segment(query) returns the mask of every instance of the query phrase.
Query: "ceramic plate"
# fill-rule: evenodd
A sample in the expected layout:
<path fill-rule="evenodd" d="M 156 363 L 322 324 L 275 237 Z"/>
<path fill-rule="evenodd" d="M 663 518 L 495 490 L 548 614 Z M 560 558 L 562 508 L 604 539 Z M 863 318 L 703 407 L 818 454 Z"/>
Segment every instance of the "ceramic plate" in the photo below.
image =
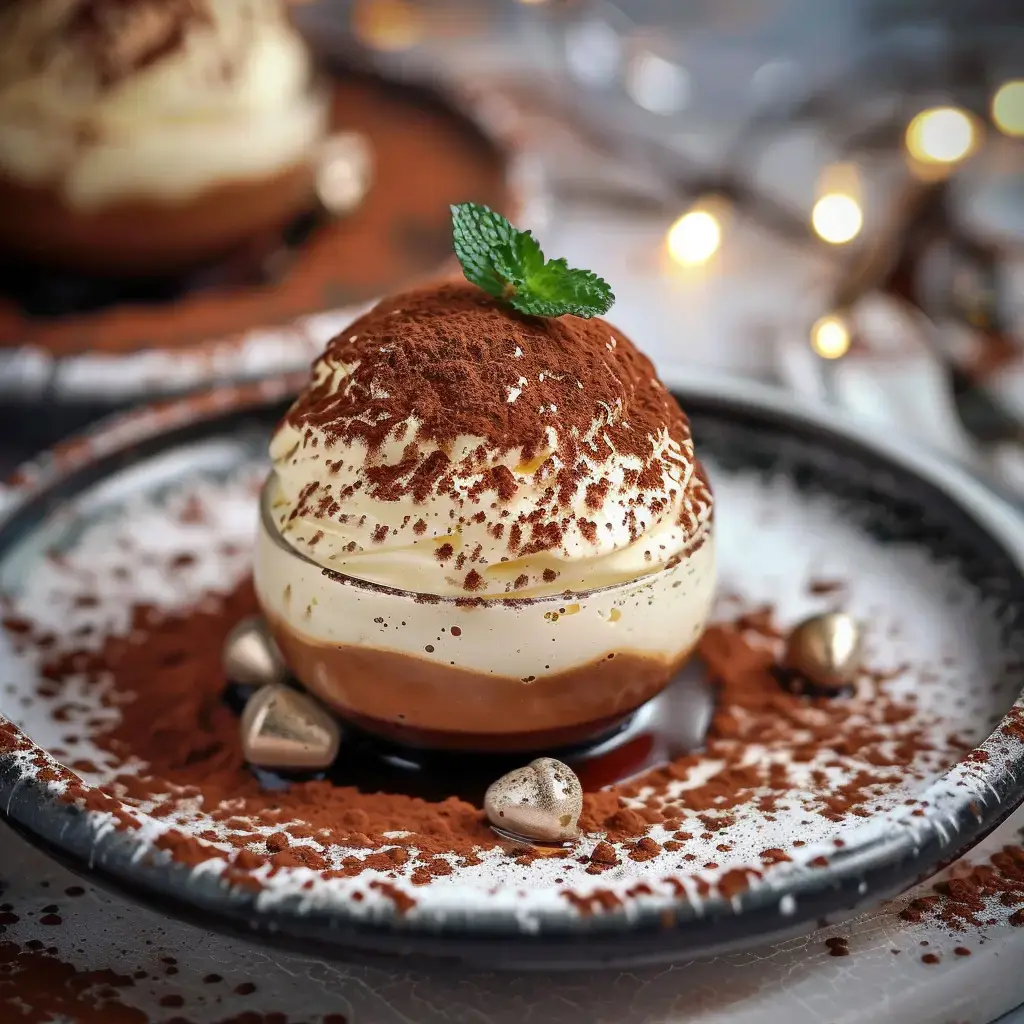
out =
<path fill-rule="evenodd" d="M 866 794 L 854 813 L 811 812 L 800 787 L 768 803 L 752 799 L 714 828 L 671 842 L 660 824 L 651 829 L 659 851 L 593 874 L 583 867 L 602 835 L 585 834 L 571 858 L 522 864 L 499 849 L 418 887 L 399 869 L 328 878 L 306 867 L 259 868 L 258 884 L 240 885 L 221 854 L 224 825 L 195 807 L 170 821 L 152 802 L 126 810 L 116 800 L 87 810 L 65 799 L 72 764 L 89 792 L 104 781 L 103 749 L 93 741 L 121 712 L 94 687 L 54 686 L 41 675 L 40 654 L 23 643 L 16 624 L 26 617 L 53 634 L 52 649 L 114 631 L 133 643 L 127 608 L 142 602 L 171 610 L 210 600 L 245 577 L 267 434 L 286 401 L 283 384 L 227 390 L 143 411 L 66 445 L 17 475 L 0 528 L 0 583 L 10 628 L 0 643 L 0 707 L 16 728 L 0 733 L 0 807 L 10 823 L 74 868 L 183 918 L 328 955 L 431 957 L 519 969 L 667 960 L 760 941 L 878 901 L 906 887 L 992 828 L 1024 795 L 1024 711 L 1020 702 L 1024 656 L 1024 528 L 1015 510 L 950 462 L 859 437 L 855 428 L 794 404 L 793 397 L 735 382 L 708 382 L 678 389 L 715 487 L 723 617 L 768 603 L 783 626 L 840 601 L 866 624 L 867 657 L 877 680 L 920 726 L 891 735 L 921 751 Z M 197 867 L 174 860 L 167 851 L 170 827 L 209 839 L 209 858 Z M 861 752 L 839 750 L 828 764 L 799 768 L 839 787 Z M 361 852 L 322 850 L 330 864 Z M 136 827 L 114 827 L 128 813 Z"/>

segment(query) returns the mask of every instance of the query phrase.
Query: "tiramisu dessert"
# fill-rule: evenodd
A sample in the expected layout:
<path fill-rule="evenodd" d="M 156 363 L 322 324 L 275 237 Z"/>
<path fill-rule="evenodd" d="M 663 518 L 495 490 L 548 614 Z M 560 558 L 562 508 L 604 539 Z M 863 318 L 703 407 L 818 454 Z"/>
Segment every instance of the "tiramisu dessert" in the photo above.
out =
<path fill-rule="evenodd" d="M 314 365 L 312 379 L 280 424 L 271 443 L 273 469 L 264 491 L 254 581 L 270 626 L 294 674 L 340 715 L 372 731 L 415 744 L 466 749 L 537 749 L 585 740 L 606 731 L 666 686 L 699 640 L 712 604 L 715 574 L 711 492 L 694 452 L 687 420 L 646 359 L 620 331 L 595 315 L 612 303 L 606 284 L 587 272 L 568 270 L 564 260 L 545 262 L 534 240 L 486 209 L 465 204 L 455 210 L 456 249 L 469 279 L 423 287 L 385 300 L 334 339 Z"/>
<path fill-rule="evenodd" d="M 327 102 L 316 85 L 309 51 L 289 20 L 283 0 L 9 0 L 0 6 L 0 231 L 0 249 L 11 255 L 88 272 L 140 275 L 176 270 L 219 255 L 250 237 L 279 228 L 313 202 L 313 156 L 327 128 Z"/>

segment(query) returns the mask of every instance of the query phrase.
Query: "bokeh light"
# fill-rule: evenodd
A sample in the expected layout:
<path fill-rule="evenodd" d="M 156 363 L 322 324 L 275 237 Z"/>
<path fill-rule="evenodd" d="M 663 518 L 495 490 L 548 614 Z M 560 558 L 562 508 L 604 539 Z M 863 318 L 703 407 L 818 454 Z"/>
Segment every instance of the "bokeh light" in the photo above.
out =
<path fill-rule="evenodd" d="M 340 132 L 326 138 L 322 147 L 316 173 L 316 192 L 324 208 L 336 217 L 351 212 L 360 204 L 370 187 L 373 175 L 373 154 L 367 137 L 355 132 Z"/>
<path fill-rule="evenodd" d="M 845 322 L 839 315 L 829 315 L 821 318 L 815 323 L 811 330 L 811 342 L 813 350 L 821 357 L 827 359 L 839 359 L 847 353 L 851 344 L 851 335 Z"/>
<path fill-rule="evenodd" d="M 719 219 L 710 211 L 703 209 L 694 209 L 681 216 L 669 229 L 667 237 L 667 245 L 670 255 L 677 263 L 688 266 L 696 266 L 707 262 L 720 248 L 722 237 L 722 231 Z"/>
<path fill-rule="evenodd" d="M 421 41 L 424 29 L 422 12 L 408 0 L 357 0 L 352 9 L 351 20 L 352 33 L 358 40 L 369 48 L 384 52 L 399 52 L 411 48 Z"/>
<path fill-rule="evenodd" d="M 1024 136 L 1024 80 L 1012 80 L 1003 84 L 993 96 L 991 107 L 992 120 L 1000 131 L 1010 136 Z"/>
<path fill-rule="evenodd" d="M 905 140 L 908 152 L 916 160 L 926 164 L 954 164 L 968 156 L 977 145 L 977 131 L 973 119 L 963 110 L 952 107 L 936 107 L 921 112 L 915 116 L 907 127 Z"/>
<path fill-rule="evenodd" d="M 648 49 L 642 49 L 630 60 L 626 70 L 624 86 L 631 99 L 639 106 L 655 114 L 670 115 L 685 107 L 690 99 L 691 88 L 690 77 L 685 68 Z"/>
<path fill-rule="evenodd" d="M 840 193 L 829 193 L 820 197 L 815 204 L 812 211 L 812 225 L 816 233 L 824 240 L 833 244 L 841 244 L 849 242 L 859 234 L 863 225 L 863 214 L 859 203 L 851 195 Z"/>

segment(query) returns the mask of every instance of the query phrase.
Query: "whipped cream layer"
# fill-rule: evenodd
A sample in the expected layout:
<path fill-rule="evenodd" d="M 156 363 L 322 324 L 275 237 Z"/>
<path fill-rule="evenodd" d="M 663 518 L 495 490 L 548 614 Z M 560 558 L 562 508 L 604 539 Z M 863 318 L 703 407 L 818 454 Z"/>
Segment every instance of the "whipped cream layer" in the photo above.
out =
<path fill-rule="evenodd" d="M 317 564 L 298 557 L 277 534 L 268 516 L 261 519 L 254 558 L 254 583 L 260 604 L 275 630 L 287 630 L 298 642 L 347 649 L 364 669 L 378 650 L 486 676 L 536 683 L 522 693 L 524 703 L 549 700 L 544 679 L 628 653 L 670 669 L 690 652 L 705 629 L 713 605 L 716 581 L 716 551 L 712 523 L 705 525 L 701 544 L 662 571 L 633 579 L 616 586 L 572 596 L 555 595 L 535 600 L 422 600 L 406 594 L 326 574 Z M 340 710 L 374 715 L 363 696 L 343 678 L 303 678 L 306 687 Z M 440 701 L 435 708 L 423 708 L 421 698 L 411 719 L 422 728 L 450 728 L 451 709 Z M 618 711 L 630 710 L 648 698 L 623 686 Z M 379 684 L 386 689 L 402 682 L 383 675 Z M 500 734 L 509 724 L 495 720 L 491 730 Z"/>
<path fill-rule="evenodd" d="M 14 0 L 0 10 L 0 174 L 22 184 L 58 188 L 70 204 L 91 209 L 122 198 L 186 199 L 215 185 L 267 177 L 303 162 L 325 130 L 328 103 L 311 85 L 313 69 L 308 51 L 279 0 L 135 0 Z"/>
<path fill-rule="evenodd" d="M 454 283 L 397 296 L 378 306 L 335 339 L 315 365 L 313 380 L 276 431 L 270 448 L 274 469 L 269 498 L 272 518 L 285 542 L 326 568 L 389 587 L 440 596 L 540 597 L 618 585 L 672 567 L 705 541 L 712 510 L 711 494 L 695 459 L 687 422 L 648 362 L 619 331 L 600 320 L 544 320 L 512 315 L 471 285 Z"/>

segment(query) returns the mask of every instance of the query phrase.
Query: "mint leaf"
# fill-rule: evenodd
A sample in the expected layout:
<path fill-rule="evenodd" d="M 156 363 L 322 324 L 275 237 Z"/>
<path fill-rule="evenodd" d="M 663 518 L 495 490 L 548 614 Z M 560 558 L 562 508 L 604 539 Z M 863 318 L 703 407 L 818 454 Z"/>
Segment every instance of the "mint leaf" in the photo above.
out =
<path fill-rule="evenodd" d="M 614 295 L 606 282 L 589 270 L 568 268 L 565 258 L 559 258 L 545 263 L 534 272 L 527 275 L 525 285 L 509 301 L 512 306 L 522 312 L 535 315 L 552 317 L 569 314 L 584 318 L 588 318 L 606 313 L 614 302 Z"/>
<path fill-rule="evenodd" d="M 546 260 L 537 242 L 530 231 L 518 231 L 507 219 L 483 205 L 464 203 L 452 206 L 454 247 L 467 279 L 489 294 L 503 300 L 520 312 L 536 316 L 555 317 L 568 314 L 588 318 L 606 313 L 614 302 L 614 296 L 608 284 L 590 271 L 569 268 L 564 258 Z"/>

